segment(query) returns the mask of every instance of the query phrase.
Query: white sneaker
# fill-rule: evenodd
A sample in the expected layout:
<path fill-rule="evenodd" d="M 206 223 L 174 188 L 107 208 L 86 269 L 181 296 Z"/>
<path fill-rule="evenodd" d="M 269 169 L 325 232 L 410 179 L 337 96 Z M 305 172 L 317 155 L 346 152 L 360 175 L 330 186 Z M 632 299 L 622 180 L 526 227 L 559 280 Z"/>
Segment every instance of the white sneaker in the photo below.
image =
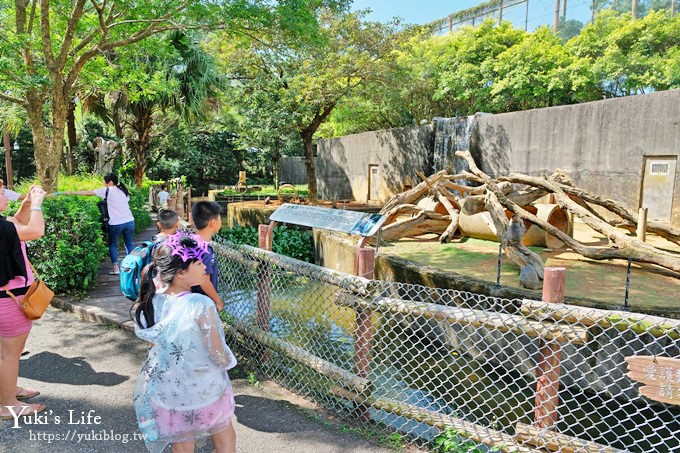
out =
<path fill-rule="evenodd" d="M 116 263 L 113 267 L 112 271 L 109 271 L 109 275 L 119 275 L 120 273 L 119 267 Z"/>

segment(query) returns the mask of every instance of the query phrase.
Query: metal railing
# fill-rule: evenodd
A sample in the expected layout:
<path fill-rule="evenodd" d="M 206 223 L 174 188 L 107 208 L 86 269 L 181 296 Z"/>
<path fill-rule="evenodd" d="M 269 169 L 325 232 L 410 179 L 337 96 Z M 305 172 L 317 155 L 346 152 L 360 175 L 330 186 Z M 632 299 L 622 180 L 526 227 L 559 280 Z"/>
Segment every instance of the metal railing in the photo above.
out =
<path fill-rule="evenodd" d="M 680 357 L 680 321 L 643 315 L 526 300 L 497 298 L 460 291 L 364 279 L 251 247 L 217 243 L 221 288 L 228 320 L 225 324 L 228 342 L 249 370 L 255 370 L 345 417 L 351 417 L 401 441 L 435 450 L 445 439 L 458 439 L 483 451 L 599 451 L 663 452 L 680 451 L 680 406 L 656 402 L 640 395 L 638 384 L 628 378 L 625 357 L 638 355 Z M 668 377 L 664 392 L 677 397 L 680 373 Z"/>

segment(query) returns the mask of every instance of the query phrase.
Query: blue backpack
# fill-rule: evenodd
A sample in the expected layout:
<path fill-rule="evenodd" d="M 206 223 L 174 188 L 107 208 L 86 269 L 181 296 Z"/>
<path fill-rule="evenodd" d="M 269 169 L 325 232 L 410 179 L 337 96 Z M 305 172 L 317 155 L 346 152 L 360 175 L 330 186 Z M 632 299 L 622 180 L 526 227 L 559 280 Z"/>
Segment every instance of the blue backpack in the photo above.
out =
<path fill-rule="evenodd" d="M 142 269 L 151 262 L 155 248 L 154 242 L 150 241 L 145 241 L 134 249 L 123 258 L 120 267 L 120 286 L 122 292 L 129 300 L 136 301 L 139 295 L 140 290 L 141 276 Z"/>

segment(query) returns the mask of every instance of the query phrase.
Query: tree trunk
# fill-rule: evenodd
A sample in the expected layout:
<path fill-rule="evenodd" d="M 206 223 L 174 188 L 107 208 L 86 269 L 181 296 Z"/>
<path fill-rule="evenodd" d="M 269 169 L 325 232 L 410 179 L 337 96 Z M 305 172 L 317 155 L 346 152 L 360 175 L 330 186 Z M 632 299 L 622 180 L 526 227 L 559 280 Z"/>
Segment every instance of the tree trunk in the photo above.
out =
<path fill-rule="evenodd" d="M 281 154 L 280 149 L 281 143 L 280 145 L 280 140 L 276 139 L 274 140 L 273 159 L 273 177 L 275 188 L 279 188 L 279 178 L 280 164 Z"/>
<path fill-rule="evenodd" d="M 410 237 L 430 233 L 441 234 L 451 224 L 451 220 L 449 216 L 439 214 L 427 211 L 421 211 L 418 215 L 409 219 L 391 224 L 381 229 L 381 239 L 385 241 L 394 240 L 404 237 Z"/>
<path fill-rule="evenodd" d="M 395 207 L 404 204 L 413 204 L 427 193 L 430 187 L 434 186 L 446 176 L 446 170 L 441 170 L 409 190 L 395 195 L 388 200 L 379 213 L 383 215 L 390 211 Z"/>
<path fill-rule="evenodd" d="M 153 108 L 140 103 L 133 106 L 132 110 L 135 120 L 132 126 L 135 132 L 136 136 L 128 141 L 128 146 L 133 154 L 135 164 L 134 173 L 134 177 L 137 187 L 141 187 L 146 168 L 148 159 L 148 150 L 150 139 L 151 130 L 153 125 Z"/>
<path fill-rule="evenodd" d="M 307 173 L 308 195 L 308 204 L 316 204 L 318 199 L 317 189 L 316 168 L 313 153 L 313 144 L 312 140 L 314 131 L 306 129 L 299 132 L 303 141 L 305 158 L 305 162 Z"/>
<path fill-rule="evenodd" d="M 72 175 L 75 173 L 75 162 L 74 151 L 77 146 L 77 138 L 75 122 L 75 114 L 76 104 L 75 99 L 72 98 L 69 103 L 67 121 L 67 128 L 68 144 L 66 156 L 66 168 L 67 174 Z"/>
<path fill-rule="evenodd" d="M 56 192 L 58 180 L 58 171 L 61 158 L 61 146 L 63 146 L 63 135 L 67 109 L 65 104 L 58 96 L 54 96 L 52 107 L 52 136 L 49 142 L 43 121 L 43 109 L 45 102 L 44 97 L 36 91 L 29 90 L 26 95 L 28 102 L 26 108 L 32 132 L 34 148 L 34 156 L 36 164 L 36 172 L 43 189 L 50 193 Z"/>

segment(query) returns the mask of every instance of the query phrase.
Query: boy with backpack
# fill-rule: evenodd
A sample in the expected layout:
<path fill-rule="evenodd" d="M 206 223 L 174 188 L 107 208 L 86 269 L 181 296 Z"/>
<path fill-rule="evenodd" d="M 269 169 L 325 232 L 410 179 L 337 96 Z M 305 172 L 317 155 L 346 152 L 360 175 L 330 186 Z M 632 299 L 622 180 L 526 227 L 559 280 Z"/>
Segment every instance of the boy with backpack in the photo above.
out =
<path fill-rule="evenodd" d="M 206 269 L 206 274 L 201 285 L 192 287 L 192 292 L 203 294 L 211 298 L 214 302 L 218 311 L 221 311 L 224 307 L 223 303 L 217 291 L 218 283 L 218 264 L 215 252 L 211 246 L 212 238 L 220 229 L 222 224 L 221 217 L 221 209 L 220 205 L 212 201 L 200 201 L 193 204 L 192 209 L 192 218 L 197 231 L 197 235 L 208 244 L 208 253 L 202 256 L 202 261 L 205 265 Z"/>
<path fill-rule="evenodd" d="M 120 285 L 122 293 L 130 300 L 136 301 L 140 291 L 141 277 L 142 269 L 151 262 L 156 249 L 159 244 L 165 241 L 167 237 L 175 233 L 179 225 L 179 216 L 175 211 L 169 210 L 161 210 L 158 215 L 157 225 L 160 231 L 153 237 L 152 241 L 146 241 L 134 248 L 129 254 L 125 256 L 120 265 Z M 159 286 L 158 290 L 162 290 Z"/>
<path fill-rule="evenodd" d="M 176 211 L 164 209 L 158 213 L 158 218 L 157 225 L 160 232 L 153 237 L 153 242 L 155 246 L 165 241 L 170 235 L 175 234 L 179 226 L 179 217 Z"/>

